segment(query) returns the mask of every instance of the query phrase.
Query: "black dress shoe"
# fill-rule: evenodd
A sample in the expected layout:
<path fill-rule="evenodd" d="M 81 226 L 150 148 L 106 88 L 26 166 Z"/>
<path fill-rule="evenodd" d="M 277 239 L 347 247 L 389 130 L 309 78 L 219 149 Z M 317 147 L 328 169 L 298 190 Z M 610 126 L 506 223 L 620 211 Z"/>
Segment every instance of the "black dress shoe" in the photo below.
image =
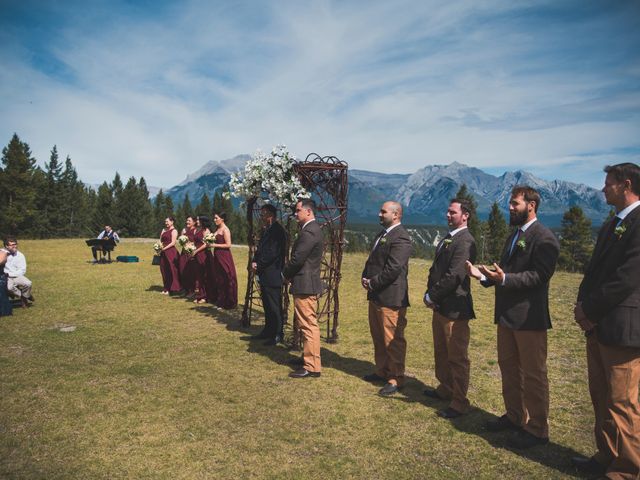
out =
<path fill-rule="evenodd" d="M 606 472 L 606 467 L 599 463 L 592 457 L 588 458 L 584 457 L 572 457 L 571 460 L 572 465 L 580 472 L 588 474 L 601 475 Z"/>
<path fill-rule="evenodd" d="M 454 419 L 463 416 L 464 414 L 450 407 L 447 407 L 449 408 L 439 410 L 435 413 L 439 416 L 446 419 Z"/>
<path fill-rule="evenodd" d="M 549 443 L 549 437 L 538 437 L 524 430 L 520 430 L 513 435 L 507 442 L 508 446 L 519 450 L 526 449 L 536 446 L 540 445 L 544 445 Z"/>
<path fill-rule="evenodd" d="M 486 422 L 484 426 L 486 430 L 493 432 L 498 432 L 506 430 L 512 430 L 516 431 L 520 430 L 520 427 L 511 421 L 506 414 L 495 420 L 491 420 Z"/>
<path fill-rule="evenodd" d="M 424 395 L 434 399 L 445 400 L 440 394 L 438 394 L 437 390 L 432 388 L 428 388 L 423 391 Z"/>
<path fill-rule="evenodd" d="M 371 373 L 373 374 L 368 374 L 363 376 L 362 378 L 367 382 L 372 382 L 372 383 L 385 381 L 386 383 L 386 379 L 380 376 L 375 373 Z"/>
<path fill-rule="evenodd" d="M 394 395 L 395 393 L 399 391 L 400 387 L 394 384 L 390 383 L 386 383 L 377 393 L 381 396 L 385 396 L 385 397 Z"/>
<path fill-rule="evenodd" d="M 322 373 L 318 372 L 310 372 L 303 368 L 302 368 L 290 373 L 289 372 L 289 377 L 294 378 L 303 378 L 316 377 L 320 377 Z"/>

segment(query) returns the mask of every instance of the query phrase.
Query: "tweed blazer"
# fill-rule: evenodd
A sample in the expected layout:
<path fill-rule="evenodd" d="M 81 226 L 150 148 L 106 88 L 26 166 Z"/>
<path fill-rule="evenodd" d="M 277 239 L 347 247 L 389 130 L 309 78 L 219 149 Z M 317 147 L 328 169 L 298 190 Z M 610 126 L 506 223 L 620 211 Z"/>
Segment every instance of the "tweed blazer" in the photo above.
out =
<path fill-rule="evenodd" d="M 269 287 L 281 287 L 282 283 L 282 272 L 284 264 L 286 245 L 286 233 L 283 227 L 277 222 L 274 222 L 263 231 L 253 258 L 253 262 L 257 264 L 257 273 L 261 285 Z"/>
<path fill-rule="evenodd" d="M 467 320 L 475 318 L 473 303 L 470 287 L 470 279 L 467 275 L 465 261 L 476 262 L 476 249 L 475 240 L 467 228 L 456 233 L 449 242 L 445 241 L 436 253 L 434 260 L 430 269 L 427 284 L 427 292 L 432 302 L 436 303 L 436 311 L 449 319 L 458 320 Z"/>
<path fill-rule="evenodd" d="M 314 220 L 309 223 L 299 232 L 298 236 L 293 245 L 289 262 L 283 272 L 283 276 L 291 281 L 290 293 L 296 295 L 320 295 L 324 290 L 320 275 L 320 267 L 323 254 L 323 244 L 324 240 L 322 230 L 319 224 Z"/>
<path fill-rule="evenodd" d="M 606 345 L 617 346 L 640 347 L 640 207 L 636 207 L 623 220 L 617 233 L 614 232 L 616 217 L 601 227 L 592 257 L 586 269 L 584 277 L 579 289 L 578 298 L 587 317 L 591 321 L 597 324 L 598 341 Z"/>
<path fill-rule="evenodd" d="M 517 229 L 506 240 L 499 264 L 506 274 L 506 280 L 504 285 L 495 284 L 495 299 L 494 322 L 516 330 L 546 330 L 552 327 L 549 309 L 548 293 L 550 280 L 554 272 L 559 254 L 559 243 L 555 235 L 537 219 L 524 233 L 510 254 L 511 245 Z M 484 286 L 491 286 L 492 282 L 482 282 Z"/>
<path fill-rule="evenodd" d="M 411 239 L 408 232 L 402 225 L 398 225 L 388 233 L 384 231 L 376 237 L 372 245 L 372 249 L 362 272 L 362 277 L 370 279 L 370 289 L 367 294 L 367 299 L 376 302 L 379 306 L 398 308 L 409 306 L 408 289 L 408 262 L 412 249 Z"/>

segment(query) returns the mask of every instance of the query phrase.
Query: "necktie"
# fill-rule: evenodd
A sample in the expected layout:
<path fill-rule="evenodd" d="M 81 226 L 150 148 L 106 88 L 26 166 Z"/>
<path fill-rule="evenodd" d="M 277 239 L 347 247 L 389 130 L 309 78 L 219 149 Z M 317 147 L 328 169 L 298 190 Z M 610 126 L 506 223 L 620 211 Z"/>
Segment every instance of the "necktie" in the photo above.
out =
<path fill-rule="evenodd" d="M 449 233 L 448 233 L 439 244 L 436 251 L 437 253 L 440 252 L 440 251 L 445 243 L 445 241 L 452 238 L 451 234 Z"/>
<path fill-rule="evenodd" d="M 522 232 L 523 231 L 519 228 L 518 228 L 514 236 L 509 253 L 509 256 L 511 256 L 517 243 L 521 236 Z"/>
<path fill-rule="evenodd" d="M 376 241 L 372 250 L 375 250 L 379 244 L 380 240 L 385 236 L 387 232 L 386 230 L 387 229 L 383 230 L 378 234 Z"/>

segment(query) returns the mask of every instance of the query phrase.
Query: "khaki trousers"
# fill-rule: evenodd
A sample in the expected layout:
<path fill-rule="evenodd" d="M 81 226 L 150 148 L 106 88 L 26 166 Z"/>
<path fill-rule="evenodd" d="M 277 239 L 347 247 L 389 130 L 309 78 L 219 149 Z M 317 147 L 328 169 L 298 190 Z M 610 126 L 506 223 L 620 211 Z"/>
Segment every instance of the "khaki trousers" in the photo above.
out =
<path fill-rule="evenodd" d="M 608 466 L 606 476 L 611 479 L 640 479 L 640 406 L 638 400 L 638 390 L 640 379 L 640 348 L 607 346 L 598 342 L 595 332 L 586 339 L 589 388 L 595 415 L 594 433 L 598 452 L 593 456 L 601 465 Z"/>
<path fill-rule="evenodd" d="M 303 359 L 304 363 L 303 367 L 310 372 L 321 372 L 320 341 L 320 332 L 317 320 L 317 295 L 293 295 L 295 315 L 303 338 Z"/>
<path fill-rule="evenodd" d="M 497 339 L 498 361 L 502 377 L 502 392 L 508 418 L 517 425 L 521 426 L 530 433 L 541 438 L 548 438 L 549 434 L 548 420 L 549 408 L 549 390 L 546 361 L 547 357 L 547 330 L 536 331 L 514 330 L 498 324 L 497 331 Z"/>
<path fill-rule="evenodd" d="M 19 298 L 22 297 L 27 298 L 31 298 L 32 282 L 26 277 L 21 275 L 17 277 L 7 277 L 7 291 L 12 295 Z"/>
<path fill-rule="evenodd" d="M 374 347 L 374 357 L 376 369 L 375 373 L 389 382 L 398 386 L 402 386 L 404 381 L 406 350 L 407 345 L 404 335 L 404 331 L 407 323 L 406 316 L 406 307 L 396 308 L 379 306 L 374 301 L 369 301 L 369 325 Z"/>
<path fill-rule="evenodd" d="M 435 311 L 433 315 L 432 325 L 436 379 L 440 382 L 436 390 L 440 397 L 451 400 L 450 407 L 461 413 L 466 413 L 471 405 L 467 397 L 470 372 L 470 361 L 468 355 L 468 349 L 470 338 L 469 320 L 452 320 Z"/>

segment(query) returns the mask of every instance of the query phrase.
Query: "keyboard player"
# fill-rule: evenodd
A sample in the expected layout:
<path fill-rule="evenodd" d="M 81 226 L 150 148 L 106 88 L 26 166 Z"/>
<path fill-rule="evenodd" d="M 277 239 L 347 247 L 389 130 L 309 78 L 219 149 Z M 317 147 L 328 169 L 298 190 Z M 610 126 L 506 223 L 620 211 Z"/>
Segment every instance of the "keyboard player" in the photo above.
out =
<path fill-rule="evenodd" d="M 98 251 L 107 252 L 111 252 L 114 248 L 116 243 L 120 241 L 118 234 L 113 230 L 111 226 L 105 225 L 104 229 L 97 237 L 97 239 L 106 240 L 110 240 L 110 242 L 105 242 L 101 245 L 94 245 L 91 247 L 94 260 L 95 264 L 98 260 L 97 255 Z"/>

